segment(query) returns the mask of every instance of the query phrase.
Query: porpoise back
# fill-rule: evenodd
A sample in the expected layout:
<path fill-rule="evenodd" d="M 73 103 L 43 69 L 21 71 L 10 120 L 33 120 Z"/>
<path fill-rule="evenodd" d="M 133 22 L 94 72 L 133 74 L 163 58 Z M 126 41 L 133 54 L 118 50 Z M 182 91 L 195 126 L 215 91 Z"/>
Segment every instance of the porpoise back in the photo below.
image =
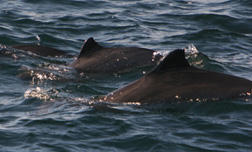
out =
<path fill-rule="evenodd" d="M 131 47 L 120 47 L 106 48 L 102 46 L 95 42 L 93 38 L 88 38 L 84 43 L 78 56 L 76 60 L 72 62 L 69 66 L 74 68 L 78 71 L 81 72 L 104 73 L 118 73 L 126 71 L 129 69 L 139 67 L 151 66 L 155 66 L 161 57 L 161 55 L 154 55 L 155 51 L 143 48 Z"/>
<path fill-rule="evenodd" d="M 52 57 L 67 56 L 67 53 L 63 51 L 49 47 L 39 45 L 31 44 L 24 44 L 20 45 L 15 45 L 11 47 L 19 50 L 22 50 L 27 52 L 31 52 L 38 55 Z"/>

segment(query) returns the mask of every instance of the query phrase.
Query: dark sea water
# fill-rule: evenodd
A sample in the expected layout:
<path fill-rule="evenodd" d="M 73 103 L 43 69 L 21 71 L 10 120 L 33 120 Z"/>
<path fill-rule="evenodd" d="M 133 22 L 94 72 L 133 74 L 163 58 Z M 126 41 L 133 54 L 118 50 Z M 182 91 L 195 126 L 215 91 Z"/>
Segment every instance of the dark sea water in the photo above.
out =
<path fill-rule="evenodd" d="M 91 99 L 106 94 L 131 82 L 142 76 L 148 69 L 136 69 L 127 73 L 104 76 L 92 78 L 77 75 L 67 65 L 75 59 L 84 40 L 91 37 L 105 47 L 124 46 L 134 46 L 152 49 L 164 54 L 178 48 L 184 48 L 192 44 L 196 47 L 198 51 L 207 56 L 202 56 L 195 54 L 189 57 L 190 63 L 196 67 L 230 74 L 252 80 L 252 0 L 154 0 L 135 0 L 105 1 L 95 0 L 91 1 L 79 0 L 1 0 L 0 11 L 0 37 L 1 51 L 5 51 L 4 47 L 19 44 L 39 44 L 66 51 L 74 57 L 44 57 L 18 51 L 0 54 L 0 152 L 21 152 L 30 151 L 34 152 L 47 151 L 57 152 L 92 151 L 160 151 L 183 152 L 247 152 L 252 151 L 252 99 L 236 99 L 221 101 L 160 105 L 124 105 L 92 102 Z M 25 72 L 32 75 L 31 79 L 24 77 Z"/>

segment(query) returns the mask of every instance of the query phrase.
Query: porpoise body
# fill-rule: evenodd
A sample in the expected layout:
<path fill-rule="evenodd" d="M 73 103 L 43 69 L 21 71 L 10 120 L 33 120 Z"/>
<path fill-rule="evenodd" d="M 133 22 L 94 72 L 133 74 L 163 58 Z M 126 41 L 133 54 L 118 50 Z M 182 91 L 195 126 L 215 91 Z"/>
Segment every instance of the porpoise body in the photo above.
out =
<path fill-rule="evenodd" d="M 67 54 L 66 52 L 56 49 L 49 47 L 39 45 L 31 44 L 24 44 L 20 45 L 15 45 L 11 47 L 18 50 L 22 50 L 27 52 L 31 52 L 38 55 L 52 57 L 66 56 Z"/>
<path fill-rule="evenodd" d="M 251 95 L 252 81 L 234 76 L 206 70 L 200 69 L 190 66 L 188 62 L 185 58 L 184 50 L 175 50 L 166 56 L 164 59 L 157 67 L 147 74 L 134 82 L 110 93 L 101 99 L 107 102 L 120 103 L 136 102 L 145 103 L 168 102 L 175 99 L 186 100 L 218 99 L 223 99 L 240 97 L 242 95 Z"/>
<path fill-rule="evenodd" d="M 155 51 L 149 49 L 133 47 L 119 47 L 107 48 L 103 47 L 97 43 L 95 42 L 93 38 L 88 38 L 84 43 L 78 56 L 76 60 L 72 62 L 69 66 L 74 68 L 78 71 L 80 72 L 103 73 L 118 73 L 126 71 L 130 69 L 138 67 L 153 66 L 157 65 L 157 63 L 161 57 L 161 55 L 154 55 Z"/>

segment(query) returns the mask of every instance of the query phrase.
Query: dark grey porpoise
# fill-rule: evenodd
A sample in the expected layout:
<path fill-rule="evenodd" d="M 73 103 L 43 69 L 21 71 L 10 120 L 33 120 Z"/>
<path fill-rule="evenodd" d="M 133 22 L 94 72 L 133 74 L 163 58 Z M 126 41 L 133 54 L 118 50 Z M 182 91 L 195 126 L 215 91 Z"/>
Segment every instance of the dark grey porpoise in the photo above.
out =
<path fill-rule="evenodd" d="M 185 58 L 184 50 L 175 50 L 165 57 L 165 59 L 152 71 L 136 81 L 105 96 L 103 100 L 107 102 L 113 102 L 118 103 L 129 102 L 152 103 L 162 101 L 167 101 L 178 98 L 183 99 L 222 99 L 240 97 L 241 94 L 251 94 L 252 85 L 252 81 L 241 78 L 234 76 L 219 73 L 200 69 L 190 66 L 188 62 Z"/>
<path fill-rule="evenodd" d="M 22 45 L 15 45 L 11 47 L 16 49 L 25 51 L 34 53 L 38 55 L 52 57 L 63 56 L 67 55 L 67 53 L 63 51 L 56 49 L 44 46 L 39 45 L 26 44 Z"/>
<path fill-rule="evenodd" d="M 72 62 L 69 66 L 74 68 L 78 71 L 80 72 L 103 73 L 114 73 L 123 72 L 128 70 L 132 68 L 150 66 L 155 66 L 161 57 L 161 55 L 154 55 L 155 51 L 143 48 L 131 47 L 119 47 L 107 48 L 103 47 L 95 42 L 93 38 L 88 38 L 84 43 L 78 56 L 76 60 Z"/>

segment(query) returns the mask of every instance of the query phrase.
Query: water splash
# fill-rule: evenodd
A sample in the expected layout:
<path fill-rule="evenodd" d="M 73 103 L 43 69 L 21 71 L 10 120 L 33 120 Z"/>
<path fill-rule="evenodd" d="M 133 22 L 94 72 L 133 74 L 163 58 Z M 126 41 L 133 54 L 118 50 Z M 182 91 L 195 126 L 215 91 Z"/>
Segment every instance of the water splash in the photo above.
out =
<path fill-rule="evenodd" d="M 31 88 L 25 91 L 24 96 L 26 98 L 37 98 L 43 100 L 50 101 L 48 100 L 53 100 L 52 97 L 57 95 L 58 93 L 59 92 L 55 89 L 44 89 L 40 87 L 35 87 L 37 88 Z"/>
<path fill-rule="evenodd" d="M 41 39 L 38 34 L 37 36 L 36 34 L 36 38 L 38 41 L 38 45 L 40 45 Z"/>
<path fill-rule="evenodd" d="M 195 44 L 191 44 L 186 47 L 182 49 L 184 49 L 186 53 L 191 54 L 195 54 L 199 53 L 199 52 L 195 46 L 193 45 Z"/>
<path fill-rule="evenodd" d="M 152 60 L 153 62 L 158 59 L 155 59 L 160 57 L 158 56 L 165 56 L 160 52 L 156 52 L 154 51 L 152 56 Z"/>
<path fill-rule="evenodd" d="M 74 69 L 64 66 L 59 66 L 54 64 L 42 63 L 44 64 L 39 64 L 38 67 L 33 68 L 33 67 L 23 65 L 18 69 L 19 73 L 17 76 L 22 79 L 27 80 L 32 80 L 33 84 L 39 83 L 42 82 L 49 80 L 72 80 L 76 78 L 78 78 Z"/>

